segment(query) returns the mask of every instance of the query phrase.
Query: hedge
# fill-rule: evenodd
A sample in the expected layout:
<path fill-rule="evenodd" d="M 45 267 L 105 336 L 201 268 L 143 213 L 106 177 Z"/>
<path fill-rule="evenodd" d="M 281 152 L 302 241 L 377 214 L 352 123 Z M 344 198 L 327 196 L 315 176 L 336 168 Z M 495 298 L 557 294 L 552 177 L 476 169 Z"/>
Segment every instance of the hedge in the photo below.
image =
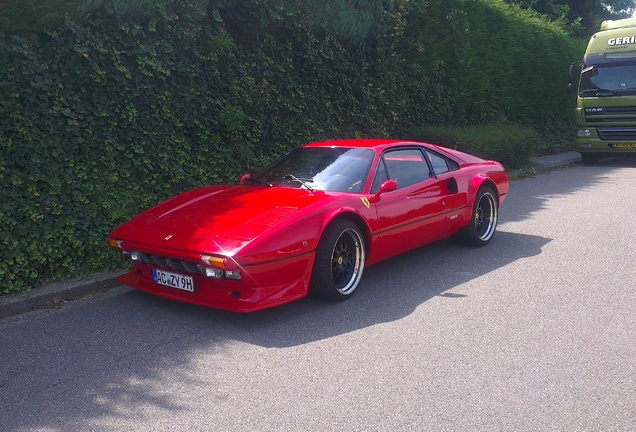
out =
<path fill-rule="evenodd" d="M 314 10 L 287 8 L 282 0 L 256 0 L 247 5 L 237 0 L 211 2 L 176 0 L 137 17 L 120 15 L 114 10 L 98 9 L 77 22 L 70 21 L 55 31 L 26 35 L 0 33 L 0 260 L 1 294 L 27 290 L 51 279 L 63 279 L 122 266 L 121 260 L 103 243 L 109 231 L 132 216 L 170 196 L 201 185 L 235 182 L 242 173 L 258 168 L 294 146 L 314 140 L 351 137 L 409 137 L 421 125 L 480 122 L 486 120 L 514 120 L 517 116 L 541 122 L 541 104 L 522 114 L 477 88 L 470 104 L 463 103 L 468 86 L 454 87 L 459 77 L 448 75 L 448 59 L 410 59 L 408 50 L 418 50 L 413 31 L 420 24 L 428 26 L 441 2 L 384 1 L 379 23 L 361 22 L 367 32 L 343 32 L 343 26 L 327 26 L 310 19 Z M 569 49 L 571 42 L 557 33 L 547 38 L 544 51 Z M 560 105 L 549 102 L 546 111 L 549 115 L 564 118 Z M 481 2 L 455 0 L 456 8 L 471 7 Z M 481 71 L 465 68 L 463 73 L 480 76 Z M 484 116 L 482 107 L 489 107 L 495 115 Z M 562 55 L 563 65 L 570 61 L 569 53 Z M 467 76 L 465 82 L 479 83 Z"/>

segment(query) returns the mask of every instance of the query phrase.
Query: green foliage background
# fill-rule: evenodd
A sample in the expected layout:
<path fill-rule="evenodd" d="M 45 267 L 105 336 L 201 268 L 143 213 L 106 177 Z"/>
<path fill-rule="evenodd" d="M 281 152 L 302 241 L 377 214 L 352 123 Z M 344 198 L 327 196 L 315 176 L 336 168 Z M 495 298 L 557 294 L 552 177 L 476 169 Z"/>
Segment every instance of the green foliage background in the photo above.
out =
<path fill-rule="evenodd" d="M 583 42 L 572 40 L 564 31 L 519 8 L 493 0 L 432 0 L 428 2 L 393 0 L 348 1 L 333 9 L 300 0 L 207 1 L 179 0 L 160 2 L 141 13 L 128 13 L 114 7 L 96 7 L 61 25 L 38 32 L 3 31 L 0 35 L 0 293 L 19 292 L 48 280 L 87 275 L 92 271 L 121 267 L 121 260 L 103 243 L 109 231 L 132 216 L 166 198 L 196 186 L 235 181 L 240 174 L 263 165 L 294 146 L 314 140 L 350 137 L 421 137 L 427 126 L 462 126 L 489 123 L 518 123 L 527 127 L 568 124 L 571 108 L 565 93 L 567 65 L 582 56 Z M 515 150 L 496 151 L 495 156 L 511 167 L 546 145 L 529 132 Z M 489 156 L 495 145 L 478 146 L 463 134 L 455 146 Z"/>

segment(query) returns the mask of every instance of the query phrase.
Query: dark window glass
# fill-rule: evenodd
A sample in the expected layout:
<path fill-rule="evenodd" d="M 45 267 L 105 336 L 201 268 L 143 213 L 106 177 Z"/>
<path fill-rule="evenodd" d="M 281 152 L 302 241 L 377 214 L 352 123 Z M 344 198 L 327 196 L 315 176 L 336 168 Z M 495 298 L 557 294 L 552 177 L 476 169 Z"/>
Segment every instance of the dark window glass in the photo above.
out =
<path fill-rule="evenodd" d="M 430 150 L 426 150 L 425 152 L 433 169 L 435 175 L 443 174 L 443 173 L 459 169 L 459 166 L 456 162 Z"/>
<path fill-rule="evenodd" d="M 383 159 L 389 179 L 397 180 L 398 188 L 403 188 L 422 181 L 429 178 L 429 167 L 425 160 L 422 152 L 418 149 L 401 149 L 387 152 L 383 155 Z"/>

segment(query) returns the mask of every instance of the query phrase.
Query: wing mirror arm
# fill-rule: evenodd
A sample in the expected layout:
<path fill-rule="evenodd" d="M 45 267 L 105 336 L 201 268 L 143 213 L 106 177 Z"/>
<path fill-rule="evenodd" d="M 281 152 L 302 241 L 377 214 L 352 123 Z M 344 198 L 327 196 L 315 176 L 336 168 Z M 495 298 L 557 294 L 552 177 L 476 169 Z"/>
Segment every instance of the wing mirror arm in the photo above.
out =
<path fill-rule="evenodd" d="M 380 196 L 385 193 L 388 193 L 397 190 L 398 186 L 397 181 L 391 179 L 382 183 L 377 193 L 371 197 L 369 201 L 373 203 L 377 202 L 380 200 Z"/>

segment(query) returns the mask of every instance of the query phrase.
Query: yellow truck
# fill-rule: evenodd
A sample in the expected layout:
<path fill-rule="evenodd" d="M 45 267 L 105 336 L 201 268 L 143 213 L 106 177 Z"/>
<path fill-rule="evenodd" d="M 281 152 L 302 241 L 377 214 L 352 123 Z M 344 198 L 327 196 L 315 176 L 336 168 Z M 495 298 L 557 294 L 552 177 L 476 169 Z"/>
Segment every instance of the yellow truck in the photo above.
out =
<path fill-rule="evenodd" d="M 578 129 L 575 140 L 575 150 L 581 153 L 584 164 L 596 164 L 602 157 L 623 154 L 636 154 L 636 18 L 619 20 L 605 21 L 601 24 L 601 31 L 593 35 L 589 42 L 582 62 L 575 62 L 570 66 L 568 91 L 576 96 L 577 107 L 575 113 L 575 119 Z"/>

